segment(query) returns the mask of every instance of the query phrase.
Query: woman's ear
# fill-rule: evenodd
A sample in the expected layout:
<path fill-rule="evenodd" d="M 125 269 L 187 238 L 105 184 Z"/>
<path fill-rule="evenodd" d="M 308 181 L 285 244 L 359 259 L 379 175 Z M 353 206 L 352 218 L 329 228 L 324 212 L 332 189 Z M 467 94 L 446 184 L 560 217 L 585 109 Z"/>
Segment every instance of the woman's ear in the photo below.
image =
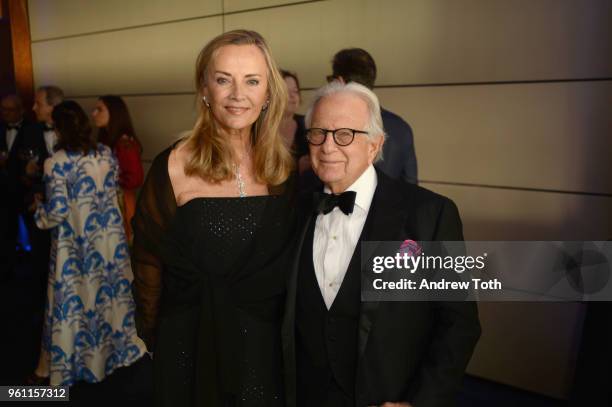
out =
<path fill-rule="evenodd" d="M 210 108 L 210 101 L 208 96 L 209 94 L 208 89 L 206 85 L 203 85 L 202 92 L 202 96 L 201 98 L 206 107 Z"/>

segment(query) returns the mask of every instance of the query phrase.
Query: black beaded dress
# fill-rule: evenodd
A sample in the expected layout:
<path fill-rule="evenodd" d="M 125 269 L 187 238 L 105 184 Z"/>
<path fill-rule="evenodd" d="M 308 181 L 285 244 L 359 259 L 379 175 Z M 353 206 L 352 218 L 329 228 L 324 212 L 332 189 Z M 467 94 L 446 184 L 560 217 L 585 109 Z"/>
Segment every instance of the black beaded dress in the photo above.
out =
<path fill-rule="evenodd" d="M 196 406 L 251 407 L 284 406 L 282 358 L 280 330 L 291 239 L 294 227 L 294 211 L 292 179 L 270 191 L 271 195 L 240 198 L 195 198 L 177 208 L 167 170 L 170 148 L 155 158 L 140 196 L 133 224 L 135 234 L 133 264 L 137 330 L 154 354 L 154 398 L 157 406 Z"/>

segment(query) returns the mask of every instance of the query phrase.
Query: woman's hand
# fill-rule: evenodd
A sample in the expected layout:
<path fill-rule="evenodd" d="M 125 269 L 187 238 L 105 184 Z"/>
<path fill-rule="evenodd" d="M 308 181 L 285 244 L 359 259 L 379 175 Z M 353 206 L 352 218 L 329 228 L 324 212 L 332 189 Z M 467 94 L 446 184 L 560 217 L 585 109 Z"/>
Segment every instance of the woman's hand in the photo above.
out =
<path fill-rule="evenodd" d="M 35 177 L 39 172 L 40 168 L 36 160 L 30 160 L 26 165 L 25 170 L 26 174 L 31 177 Z"/>
<path fill-rule="evenodd" d="M 34 196 L 34 200 L 33 202 L 28 209 L 29 209 L 30 212 L 35 212 L 38 206 L 43 202 L 44 198 L 42 193 L 35 193 Z"/>

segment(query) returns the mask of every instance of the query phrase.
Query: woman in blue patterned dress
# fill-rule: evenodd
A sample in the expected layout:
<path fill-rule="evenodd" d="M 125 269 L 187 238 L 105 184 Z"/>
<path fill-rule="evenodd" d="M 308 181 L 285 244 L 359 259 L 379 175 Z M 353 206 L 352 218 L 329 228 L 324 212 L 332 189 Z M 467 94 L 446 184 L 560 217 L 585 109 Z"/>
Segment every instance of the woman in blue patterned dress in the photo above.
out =
<path fill-rule="evenodd" d="M 71 385 L 77 381 L 100 382 L 117 368 L 132 364 L 145 353 L 144 343 L 137 337 L 134 322 L 134 303 L 131 293 L 132 274 L 122 217 L 117 199 L 118 181 L 118 165 L 109 148 L 95 142 L 87 116 L 75 101 L 66 101 L 55 107 L 52 116 L 60 138 L 55 153 L 45 163 L 46 203 L 38 198 L 35 218 L 38 228 L 52 230 L 51 259 L 41 353 L 38 365 L 33 376 L 35 380 L 49 377 L 50 385 Z"/>

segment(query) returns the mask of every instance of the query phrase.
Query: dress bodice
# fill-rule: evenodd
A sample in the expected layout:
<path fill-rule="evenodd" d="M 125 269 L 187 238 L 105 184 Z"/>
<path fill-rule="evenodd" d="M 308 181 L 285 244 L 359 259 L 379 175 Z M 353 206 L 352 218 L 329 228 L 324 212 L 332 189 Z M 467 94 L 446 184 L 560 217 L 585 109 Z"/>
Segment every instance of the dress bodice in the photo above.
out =
<path fill-rule="evenodd" d="M 196 405 L 200 399 L 207 405 L 240 406 L 280 406 L 283 402 L 283 391 L 280 325 L 285 292 L 287 249 L 292 229 L 291 207 L 285 195 L 270 195 L 241 198 L 196 198 L 177 208 L 175 216 L 166 236 L 162 256 L 164 264 L 160 333 L 161 342 L 156 349 L 157 354 L 168 343 L 178 343 L 179 347 L 172 350 L 171 354 L 178 350 L 184 359 L 183 365 L 195 381 L 189 384 L 195 391 Z M 178 327 L 173 322 L 165 329 L 168 320 L 174 319 L 178 314 L 193 314 L 193 323 Z M 211 389 L 204 392 L 195 383 L 215 383 L 216 400 L 210 399 Z M 193 343 L 183 340 L 187 335 L 193 339 Z"/>

